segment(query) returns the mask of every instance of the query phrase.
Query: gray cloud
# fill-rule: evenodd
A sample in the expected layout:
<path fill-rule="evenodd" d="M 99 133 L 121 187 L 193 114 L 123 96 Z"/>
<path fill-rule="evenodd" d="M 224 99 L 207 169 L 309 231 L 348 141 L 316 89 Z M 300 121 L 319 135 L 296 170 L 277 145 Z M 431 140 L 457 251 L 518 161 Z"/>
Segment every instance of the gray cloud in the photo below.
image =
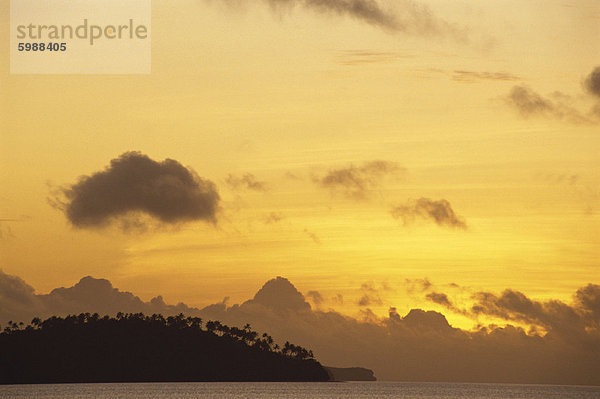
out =
<path fill-rule="evenodd" d="M 600 66 L 597 66 L 586 78 L 584 82 L 584 86 L 589 93 L 597 97 L 600 97 Z"/>
<path fill-rule="evenodd" d="M 412 0 L 398 0 L 384 2 L 377 0 L 263 0 L 278 14 L 298 8 L 309 10 L 319 14 L 336 16 L 344 18 L 348 18 L 380 28 L 389 33 L 401 33 L 409 35 L 429 37 L 448 37 L 459 42 L 468 42 L 468 34 L 467 30 L 434 15 L 430 8 Z M 224 4 L 235 10 L 240 9 L 253 2 L 249 1 L 239 0 L 208 0 L 206 1 Z"/>
<path fill-rule="evenodd" d="M 157 296 L 148 302 L 144 302 L 132 293 L 120 291 L 112 286 L 108 280 L 95 278 L 88 276 L 83 278 L 74 286 L 67 288 L 62 287 L 54 289 L 48 294 L 36 294 L 34 289 L 18 277 L 9 275 L 0 270 L 0 323 L 3 324 L 10 320 L 15 320 L 28 322 L 34 317 L 49 317 L 53 315 L 59 315 L 76 314 L 84 312 L 96 312 L 100 314 L 114 315 L 119 312 L 142 312 L 147 314 L 160 313 L 167 315 L 182 313 L 193 315 L 199 315 L 199 309 L 189 307 L 183 304 L 174 305 L 166 305 L 161 296 Z"/>
<path fill-rule="evenodd" d="M 545 97 L 525 86 L 518 85 L 513 87 L 508 95 L 504 99 L 507 104 L 519 112 L 522 117 L 548 117 L 576 124 L 595 124 L 600 122 L 600 101 L 597 101 L 588 112 L 583 112 L 575 108 L 572 104 L 574 101 L 572 97 L 560 92 L 555 92 L 550 96 Z M 596 98 L 600 98 L 600 67 L 596 67 L 584 80 L 583 85 L 587 92 Z"/>
<path fill-rule="evenodd" d="M 435 201 L 428 198 L 421 198 L 415 201 L 409 201 L 407 204 L 394 207 L 391 212 L 393 217 L 402 219 L 405 225 L 410 223 L 417 217 L 434 221 L 437 225 L 447 227 L 466 229 L 467 225 L 460 217 L 456 215 L 450 204 L 447 200 L 443 199 Z"/>
<path fill-rule="evenodd" d="M 319 305 L 322 303 L 323 303 L 324 299 L 320 293 L 321 292 L 319 292 L 315 290 L 309 290 L 306 294 L 307 297 L 311 299 L 314 304 L 318 306 Z"/>
<path fill-rule="evenodd" d="M 455 70 L 452 74 L 452 79 L 457 81 L 464 82 L 473 82 L 482 80 L 503 81 L 516 81 L 521 78 L 510 73 L 504 72 L 482 72 L 459 70 Z"/>
<path fill-rule="evenodd" d="M 427 294 L 425 298 L 430 301 L 440 305 L 453 312 L 465 315 L 468 315 L 468 312 L 466 310 L 458 308 L 449 298 L 447 294 L 439 292 L 432 292 Z"/>
<path fill-rule="evenodd" d="M 390 32 L 400 32 L 408 34 L 424 36 L 441 36 L 446 35 L 459 40 L 466 40 L 466 32 L 447 22 L 433 15 L 432 11 L 427 6 L 408 0 L 395 0 L 393 9 L 385 10 L 376 0 L 266 0 L 276 9 L 283 7 L 292 7 L 297 6 L 309 9 L 324 14 L 332 14 L 355 19 L 383 29 Z"/>
<path fill-rule="evenodd" d="M 244 302 L 248 305 L 257 304 L 268 308 L 278 313 L 295 312 L 303 312 L 310 311 L 311 307 L 305 300 L 304 296 L 292 285 L 288 279 L 279 276 L 274 279 L 267 281 L 251 300 Z"/>
<path fill-rule="evenodd" d="M 593 325 L 598 329 L 600 329 L 600 285 L 593 284 L 589 284 L 582 288 L 578 289 L 575 295 L 575 300 L 582 315 L 589 324 Z"/>
<path fill-rule="evenodd" d="M 590 328 L 596 330 L 595 334 L 600 338 L 600 331 L 597 331 L 600 324 L 600 285 L 590 284 L 576 291 L 574 305 L 569 305 L 557 300 L 539 301 L 533 300 L 520 292 L 508 289 L 498 296 L 489 292 L 478 292 L 472 296 L 477 301 L 471 308 L 472 314 L 476 316 L 482 314 L 499 318 L 504 320 L 521 322 L 544 328 L 551 336 L 576 337 L 587 337 L 587 332 Z"/>
<path fill-rule="evenodd" d="M 247 173 L 240 177 L 234 176 L 236 175 L 229 174 L 225 181 L 232 189 L 237 190 L 245 189 L 249 190 L 258 191 L 267 191 L 267 186 L 265 182 L 257 180 L 253 174 Z"/>
<path fill-rule="evenodd" d="M 158 162 L 139 152 L 128 152 L 112 160 L 106 169 L 88 176 L 81 176 L 76 184 L 61 189 L 63 198 L 55 198 L 73 226 L 80 228 L 102 227 L 117 219 L 121 219 L 123 229 L 143 224 L 137 217 L 129 217 L 133 214 L 143 213 L 152 217 L 163 223 L 171 224 L 198 220 L 215 222 L 220 198 L 215 185 L 211 181 L 200 178 L 194 171 L 185 167 L 175 160 L 169 159 Z"/>
<path fill-rule="evenodd" d="M 379 291 L 372 283 L 363 283 L 360 288 L 363 294 L 358 301 L 357 304 L 362 307 L 371 306 L 380 306 L 384 304 L 380 296 Z"/>
<path fill-rule="evenodd" d="M 363 307 L 368 306 L 378 305 L 379 306 L 383 304 L 382 299 L 377 296 L 367 294 L 363 294 L 363 296 L 359 299 L 357 303 L 358 305 Z"/>
<path fill-rule="evenodd" d="M 445 293 L 443 293 L 433 292 L 426 295 L 426 299 L 449 308 L 454 306 L 453 305 L 453 304 Z"/>
<path fill-rule="evenodd" d="M 400 168 L 397 163 L 379 160 L 364 163 L 360 166 L 351 165 L 345 168 L 335 169 L 330 170 L 325 176 L 314 180 L 321 187 L 330 189 L 334 193 L 339 193 L 349 198 L 360 200 L 364 200 L 368 198 L 371 191 L 379 187 L 381 182 L 385 176 L 399 175 L 403 173 L 404 169 Z"/>
<path fill-rule="evenodd" d="M 372 369 L 380 380 L 532 383 L 590 385 L 600 385 L 600 333 L 598 321 L 600 286 L 591 284 L 576 291 L 574 304 L 569 305 L 556 301 L 537 302 L 513 291 L 502 296 L 485 295 L 490 311 L 532 321 L 551 327 L 560 319 L 559 325 L 572 324 L 567 333 L 557 333 L 554 327 L 546 334 L 533 330 L 529 332 L 511 325 L 481 327 L 472 332 L 452 327 L 442 313 L 414 308 L 403 317 L 395 307 L 390 307 L 388 317 L 380 318 L 367 308 L 362 311 L 362 321 L 336 312 L 313 310 L 302 294 L 285 278 L 279 277 L 266 282 L 251 300 L 229 306 L 226 300 L 198 310 L 182 304 L 174 306 L 165 304 L 159 296 L 146 303 L 130 293 L 119 291 L 106 280 L 86 277 L 73 287 L 56 289 L 47 295 L 35 295 L 33 288 L 20 279 L 0 272 L 0 320 L 28 321 L 35 316 L 62 315 L 83 312 L 114 314 L 118 311 L 171 314 L 182 312 L 187 315 L 201 317 L 205 320 L 219 320 L 227 325 L 241 327 L 249 322 L 256 331 L 267 332 L 278 342 L 291 341 L 313 350 L 318 360 L 326 365 L 343 366 L 358 365 Z"/>
<path fill-rule="evenodd" d="M 521 114 L 523 116 L 527 117 L 533 115 L 553 114 L 555 111 L 555 105 L 549 100 L 544 98 L 540 95 L 532 90 L 524 86 L 514 86 L 507 98 L 508 103 L 516 108 Z"/>

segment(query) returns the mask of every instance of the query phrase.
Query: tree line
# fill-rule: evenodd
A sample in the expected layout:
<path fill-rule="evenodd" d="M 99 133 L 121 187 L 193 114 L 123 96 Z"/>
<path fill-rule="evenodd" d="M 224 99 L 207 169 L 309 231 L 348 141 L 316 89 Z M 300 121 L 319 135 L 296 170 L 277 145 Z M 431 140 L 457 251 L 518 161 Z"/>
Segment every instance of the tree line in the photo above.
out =
<path fill-rule="evenodd" d="M 280 347 L 268 333 L 258 334 L 248 323 L 242 328 L 228 326 L 218 321 L 204 321 L 198 317 L 187 317 L 182 314 L 166 317 L 159 314 L 148 316 L 141 313 L 119 313 L 114 317 L 82 313 L 63 317 L 54 316 L 44 320 L 36 317 L 27 325 L 10 321 L 0 335 L 0 383 L 101 382 L 150 381 L 324 381 L 329 378 L 327 372 L 315 359 L 312 351 L 289 342 Z"/>

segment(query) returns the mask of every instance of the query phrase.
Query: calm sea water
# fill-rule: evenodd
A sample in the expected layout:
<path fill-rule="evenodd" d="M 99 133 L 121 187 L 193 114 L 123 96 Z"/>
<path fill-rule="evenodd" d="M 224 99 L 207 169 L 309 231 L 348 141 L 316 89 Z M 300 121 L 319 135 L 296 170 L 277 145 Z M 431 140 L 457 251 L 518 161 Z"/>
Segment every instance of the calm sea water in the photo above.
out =
<path fill-rule="evenodd" d="M 453 398 L 476 399 L 514 398 L 535 399 L 600 399 L 600 387 L 528 385 L 476 384 L 418 383 L 374 382 L 359 382 L 337 383 L 328 383 L 136 383 L 29 385 L 20 385 L 0 386 L 0 399 L 26 398 L 47 399 L 192 399 L 200 398 L 215 399 L 248 399 L 252 398 L 271 399 L 322 399 L 355 398 L 383 399 L 398 398 Z"/>

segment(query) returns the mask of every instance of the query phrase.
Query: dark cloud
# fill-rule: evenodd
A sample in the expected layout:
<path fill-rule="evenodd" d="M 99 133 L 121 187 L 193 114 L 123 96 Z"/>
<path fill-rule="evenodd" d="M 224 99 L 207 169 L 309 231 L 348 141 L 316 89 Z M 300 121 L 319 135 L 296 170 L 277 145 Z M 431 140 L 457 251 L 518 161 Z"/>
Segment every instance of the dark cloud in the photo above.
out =
<path fill-rule="evenodd" d="M 586 320 L 600 330 L 600 285 L 593 284 L 589 284 L 585 287 L 581 288 L 576 292 L 575 297 L 576 302 L 581 313 Z"/>
<path fill-rule="evenodd" d="M 493 316 L 504 320 L 520 322 L 540 327 L 554 336 L 558 335 L 566 338 L 573 337 L 587 337 L 590 329 L 594 330 L 596 335 L 600 338 L 598 328 L 600 321 L 600 286 L 591 284 L 578 290 L 575 295 L 575 301 L 573 305 L 569 305 L 557 300 L 537 301 L 529 298 L 523 293 L 508 289 L 499 296 L 489 292 L 479 292 L 473 295 L 476 302 L 471 309 L 473 316 L 482 315 Z"/>
<path fill-rule="evenodd" d="M 240 177 L 234 176 L 236 175 L 229 174 L 225 181 L 233 190 L 247 190 L 260 191 L 262 192 L 267 191 L 267 186 L 265 182 L 257 180 L 253 174 L 247 173 Z"/>
<path fill-rule="evenodd" d="M 324 302 L 324 299 L 320 293 L 321 292 L 319 292 L 315 290 L 311 290 L 306 293 L 306 295 L 309 299 L 310 298 L 313 303 L 318 306 L 319 305 Z"/>
<path fill-rule="evenodd" d="M 133 227 L 138 223 L 144 224 L 139 219 L 130 215 L 145 214 L 163 223 L 170 224 L 200 220 L 215 223 L 220 198 L 215 185 L 211 181 L 200 178 L 194 171 L 185 167 L 175 160 L 169 159 L 158 162 L 139 152 L 128 152 L 112 160 L 106 169 L 88 176 L 81 176 L 77 183 L 62 189 L 62 198 L 54 199 L 61 203 L 61 207 L 72 225 L 79 228 L 87 228 L 102 227 L 118 219 L 125 221 L 124 228 Z"/>
<path fill-rule="evenodd" d="M 600 381 L 600 339 L 597 329 L 584 329 L 581 335 L 545 335 L 510 325 L 504 327 L 494 326 L 482 327 L 475 331 L 466 331 L 452 327 L 444 316 L 438 312 L 414 309 L 403 317 L 395 307 L 390 307 L 388 318 L 379 318 L 368 308 L 362 310 L 359 319 L 350 318 L 333 311 L 294 310 L 296 306 L 292 306 L 286 314 L 248 303 L 210 313 L 210 317 L 239 325 L 250 321 L 255 328 L 267 330 L 277 339 L 291 339 L 312 349 L 321 363 L 348 366 L 356 364 L 373 369 L 382 380 L 424 381 L 518 382 L 523 383 L 573 383 L 596 384 Z M 591 289 L 581 296 L 595 304 L 595 289 Z"/>
<path fill-rule="evenodd" d="M 532 90 L 524 86 L 514 86 L 509 94 L 507 98 L 508 103 L 516 108 L 521 114 L 523 116 L 527 117 L 533 115 L 553 114 L 555 111 L 555 105 L 549 100 L 544 98 L 540 95 Z"/>
<path fill-rule="evenodd" d="M 363 293 L 359 300 L 358 300 L 357 304 L 362 307 L 373 306 L 380 306 L 384 304 L 379 294 L 379 290 L 371 283 L 363 283 L 360 288 Z"/>
<path fill-rule="evenodd" d="M 310 311 L 311 307 L 305 300 L 304 296 L 290 283 L 288 279 L 279 276 L 274 279 L 270 280 L 264 284 L 262 288 L 255 294 L 254 298 L 244 303 L 251 305 L 258 304 L 276 312 L 285 312 L 289 311 L 296 312 Z"/>
<path fill-rule="evenodd" d="M 325 14 L 330 14 L 353 18 L 357 20 L 383 29 L 390 32 L 400 32 L 408 34 L 424 36 L 449 36 L 461 41 L 466 40 L 466 32 L 447 22 L 433 15 L 432 11 L 427 6 L 408 0 L 395 0 L 393 9 L 383 9 L 376 0 L 267 0 L 275 9 L 298 6 Z"/>
<path fill-rule="evenodd" d="M 501 81 L 515 81 L 520 80 L 520 77 L 506 72 L 482 72 L 459 70 L 455 70 L 452 74 L 452 79 L 461 82 L 472 82 L 484 80 Z"/>
<path fill-rule="evenodd" d="M 241 327 L 249 322 L 257 332 L 267 332 L 279 343 L 288 340 L 312 349 L 321 363 L 330 365 L 345 366 L 359 365 L 373 369 L 380 380 L 569 384 L 600 385 L 600 333 L 598 325 L 600 286 L 591 284 L 578 290 L 572 306 L 556 301 L 537 302 L 515 291 L 508 290 L 500 296 L 488 293 L 480 296 L 487 312 L 539 323 L 548 334 L 531 328 L 528 332 L 512 325 L 480 327 L 473 332 L 452 327 L 442 313 L 413 308 L 403 317 L 395 307 L 389 307 L 388 317 L 380 318 L 369 309 L 363 309 L 358 320 L 333 311 L 313 310 L 300 292 L 286 279 L 281 277 L 268 281 L 251 300 L 230 306 L 224 301 L 199 309 L 180 304 L 176 306 L 166 305 L 159 296 L 146 303 L 130 293 L 119 291 L 106 280 L 85 278 L 73 287 L 56 289 L 47 295 L 35 295 L 33 288 L 20 279 L 0 272 L 0 320 L 30 321 L 33 316 L 63 315 L 67 313 L 92 312 L 114 314 L 118 311 L 171 314 L 182 313 Z M 559 333 L 562 327 L 571 324 L 567 333 Z"/>
<path fill-rule="evenodd" d="M 576 124 L 595 124 L 600 122 L 600 102 L 596 102 L 588 112 L 582 112 L 573 106 L 574 101 L 572 97 L 563 93 L 555 92 L 550 96 L 544 97 L 528 87 L 516 85 L 512 88 L 509 94 L 505 98 L 506 103 L 518 111 L 521 116 L 526 117 L 548 117 Z M 596 67 L 584 80 L 583 85 L 587 92 L 596 98 L 600 98 L 600 67 Z"/>
<path fill-rule="evenodd" d="M 388 311 L 389 318 L 391 321 L 395 321 L 398 322 L 401 320 L 401 316 L 400 315 L 397 311 L 397 308 L 395 307 L 390 307 Z"/>
<path fill-rule="evenodd" d="M 453 304 L 445 293 L 444 293 L 433 292 L 426 295 L 426 299 L 427 299 L 433 302 L 444 306 L 448 308 L 453 307 Z"/>
<path fill-rule="evenodd" d="M 466 310 L 458 308 L 449 298 L 447 294 L 439 292 L 431 292 L 425 296 L 426 299 L 437 304 L 438 304 L 455 313 L 466 315 L 468 315 L 468 312 Z"/>
<path fill-rule="evenodd" d="M 394 218 L 402 219 L 405 225 L 411 223 L 417 217 L 434 221 L 437 225 L 447 227 L 466 229 L 467 225 L 460 217 L 456 215 L 450 204 L 447 200 L 443 199 L 435 201 L 428 198 L 421 198 L 415 201 L 409 201 L 407 204 L 398 206 L 392 209 L 391 213 Z"/>
<path fill-rule="evenodd" d="M 378 187 L 385 176 L 399 175 L 405 171 L 396 164 L 397 163 L 379 160 L 364 163 L 360 166 L 349 165 L 349 167 L 331 170 L 323 177 L 315 179 L 316 183 L 322 187 L 330 189 L 334 193 L 340 193 L 349 198 L 359 200 L 363 200 L 368 198 L 371 191 Z"/>
<path fill-rule="evenodd" d="M 363 294 L 359 300 L 358 300 L 357 304 L 362 307 L 371 306 L 375 306 L 373 305 L 379 306 L 383 305 L 382 299 L 377 296 L 367 294 Z"/>
<path fill-rule="evenodd" d="M 584 82 L 584 86 L 589 93 L 597 97 L 600 97 L 600 66 L 597 66 L 586 78 Z"/>
<path fill-rule="evenodd" d="M 183 304 L 174 305 L 166 305 L 161 296 L 157 296 L 147 303 L 131 293 L 120 291 L 112 286 L 108 280 L 95 278 L 88 276 L 83 278 L 74 286 L 67 288 L 62 287 L 54 289 L 48 294 L 35 294 L 34 288 L 30 286 L 18 277 L 5 274 L 0 269 L 0 324 L 4 324 L 9 320 L 29 321 L 34 317 L 49 317 L 53 315 L 59 315 L 76 314 L 86 312 L 114 315 L 119 312 L 142 312 L 148 314 L 159 313 L 172 315 L 182 313 L 193 315 L 199 315 L 199 309 L 189 307 Z"/>
<path fill-rule="evenodd" d="M 0 325 L 10 321 L 30 321 L 30 316 L 36 314 L 41 309 L 41 304 L 34 293 L 34 288 L 29 285 L 19 277 L 6 274 L 0 269 Z"/>

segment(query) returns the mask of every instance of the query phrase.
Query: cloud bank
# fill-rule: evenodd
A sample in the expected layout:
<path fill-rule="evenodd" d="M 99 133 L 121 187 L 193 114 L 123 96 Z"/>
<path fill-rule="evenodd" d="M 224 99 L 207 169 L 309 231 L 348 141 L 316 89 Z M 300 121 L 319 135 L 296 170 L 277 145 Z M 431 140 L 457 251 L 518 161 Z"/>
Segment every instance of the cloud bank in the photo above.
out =
<path fill-rule="evenodd" d="M 420 218 L 433 221 L 439 226 L 463 229 L 467 229 L 467 226 L 461 217 L 457 216 L 448 201 L 444 199 L 438 200 L 432 200 L 428 198 L 421 198 L 415 201 L 410 201 L 406 204 L 394 207 L 391 212 L 393 217 L 398 219 L 402 219 L 405 225 L 412 223 L 416 218 Z"/>
<path fill-rule="evenodd" d="M 61 190 L 62 198 L 57 199 L 69 222 L 77 228 L 95 228 L 105 226 L 118 219 L 126 221 L 128 216 L 137 213 L 142 213 L 166 224 L 195 221 L 215 222 L 220 198 L 214 183 L 201 178 L 192 170 L 171 159 L 158 162 L 139 152 L 127 152 L 110 161 L 110 165 L 105 170 L 86 176 L 81 176 L 78 182 Z"/>
<path fill-rule="evenodd" d="M 268 332 L 280 343 L 289 340 L 311 349 L 323 364 L 343 367 L 360 366 L 373 369 L 379 380 L 490 382 L 600 385 L 600 286 L 591 284 L 581 288 L 575 294 L 573 304 L 568 304 L 554 300 L 543 302 L 536 301 L 516 291 L 508 290 L 500 295 L 487 293 L 476 298 L 477 313 L 497 316 L 509 320 L 520 320 L 543 326 L 547 333 L 532 329 L 528 331 L 510 324 L 503 327 L 491 325 L 468 331 L 452 327 L 441 313 L 415 308 L 403 316 L 392 306 L 387 317 L 378 318 L 367 307 L 364 311 L 366 321 L 360 321 L 333 311 L 313 310 L 305 298 L 287 279 L 280 277 L 270 280 L 248 301 L 230 306 L 224 301 L 199 309 L 180 304 L 174 306 L 165 304 L 159 296 L 146 303 L 132 294 L 115 289 L 108 281 L 86 277 L 73 287 L 56 289 L 47 295 L 36 295 L 33 289 L 19 278 L 0 273 L 0 320 L 28 321 L 34 316 L 64 315 L 68 313 L 91 312 L 114 314 L 118 311 L 171 314 L 182 313 L 241 327 L 250 322 L 254 330 Z M 436 295 L 434 299 L 444 302 L 443 295 Z M 319 297 L 313 292 L 311 298 Z"/>

